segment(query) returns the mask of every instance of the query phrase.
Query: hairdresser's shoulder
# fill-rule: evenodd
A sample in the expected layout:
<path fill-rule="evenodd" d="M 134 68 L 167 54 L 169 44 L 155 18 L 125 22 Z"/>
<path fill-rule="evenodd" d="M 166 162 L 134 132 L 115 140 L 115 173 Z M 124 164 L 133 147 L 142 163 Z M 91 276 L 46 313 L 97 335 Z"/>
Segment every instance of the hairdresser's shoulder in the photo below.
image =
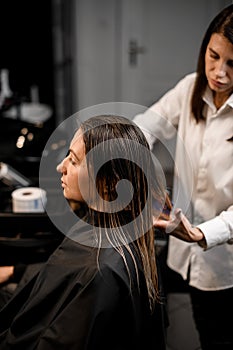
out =
<path fill-rule="evenodd" d="M 196 77 L 196 73 L 194 72 L 191 73 L 189 73 L 181 77 L 179 81 L 176 83 L 172 90 L 172 94 L 177 94 L 174 96 L 182 98 L 180 99 L 183 100 L 184 96 L 185 95 L 189 95 L 191 90 L 192 90 L 195 82 Z"/>
<path fill-rule="evenodd" d="M 183 85 L 188 87 L 189 86 L 193 84 L 196 78 L 197 74 L 196 72 L 193 72 L 189 73 L 185 75 L 179 80 L 178 84 Z"/>

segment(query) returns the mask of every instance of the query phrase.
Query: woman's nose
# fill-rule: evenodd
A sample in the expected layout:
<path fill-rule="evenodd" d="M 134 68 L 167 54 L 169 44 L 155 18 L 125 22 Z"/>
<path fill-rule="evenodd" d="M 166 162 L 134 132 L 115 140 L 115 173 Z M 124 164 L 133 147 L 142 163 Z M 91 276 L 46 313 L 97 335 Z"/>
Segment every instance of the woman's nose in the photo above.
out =
<path fill-rule="evenodd" d="M 225 77 L 226 73 L 226 67 L 225 63 L 219 63 L 216 67 L 216 71 L 215 69 L 216 75 L 217 77 L 221 78 Z"/>
<path fill-rule="evenodd" d="M 62 161 L 57 165 L 56 170 L 57 172 L 62 173 L 63 165 L 63 161 L 65 160 Z"/>

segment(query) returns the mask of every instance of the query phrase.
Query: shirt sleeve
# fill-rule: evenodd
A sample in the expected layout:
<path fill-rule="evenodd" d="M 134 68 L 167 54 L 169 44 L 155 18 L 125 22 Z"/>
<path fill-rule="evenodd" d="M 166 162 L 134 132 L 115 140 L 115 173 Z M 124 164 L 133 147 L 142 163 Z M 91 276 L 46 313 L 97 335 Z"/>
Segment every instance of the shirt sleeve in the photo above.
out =
<path fill-rule="evenodd" d="M 170 139 L 176 135 L 180 114 L 185 92 L 193 85 L 193 81 L 195 78 L 195 73 L 191 73 L 182 79 L 171 89 L 166 93 L 155 103 L 147 109 L 144 113 L 138 114 L 132 120 L 140 127 L 148 141 L 151 150 L 153 146 L 157 139 Z"/>
<path fill-rule="evenodd" d="M 227 211 L 223 211 L 220 215 L 197 226 L 203 233 L 205 237 L 206 242 L 206 246 L 205 249 L 209 249 L 217 245 L 225 243 L 232 244 L 233 244 L 233 204 Z"/>

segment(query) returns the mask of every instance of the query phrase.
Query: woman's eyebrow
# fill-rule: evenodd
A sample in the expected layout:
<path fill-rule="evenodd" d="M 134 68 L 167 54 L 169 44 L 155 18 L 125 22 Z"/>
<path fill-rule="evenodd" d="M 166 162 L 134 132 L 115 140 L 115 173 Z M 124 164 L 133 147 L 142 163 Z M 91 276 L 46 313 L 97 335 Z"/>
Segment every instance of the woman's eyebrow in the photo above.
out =
<path fill-rule="evenodd" d="M 80 159 L 79 158 L 74 151 L 70 148 L 69 151 L 70 154 L 71 152 L 73 156 L 79 161 Z"/>

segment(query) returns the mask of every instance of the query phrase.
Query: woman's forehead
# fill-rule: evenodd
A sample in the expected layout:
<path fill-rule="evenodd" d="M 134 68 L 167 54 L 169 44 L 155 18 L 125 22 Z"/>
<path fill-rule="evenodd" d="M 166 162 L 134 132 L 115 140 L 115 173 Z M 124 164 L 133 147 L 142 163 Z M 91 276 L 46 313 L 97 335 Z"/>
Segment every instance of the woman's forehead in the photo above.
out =
<path fill-rule="evenodd" d="M 71 149 L 76 153 L 85 152 L 85 146 L 83 138 L 83 134 L 81 130 L 79 128 L 78 130 L 75 134 L 70 144 L 70 149 Z"/>
<path fill-rule="evenodd" d="M 83 141 L 83 135 L 81 129 L 79 128 L 76 132 L 72 139 L 70 143 L 70 146 L 73 146 L 78 143 L 82 141 Z"/>

